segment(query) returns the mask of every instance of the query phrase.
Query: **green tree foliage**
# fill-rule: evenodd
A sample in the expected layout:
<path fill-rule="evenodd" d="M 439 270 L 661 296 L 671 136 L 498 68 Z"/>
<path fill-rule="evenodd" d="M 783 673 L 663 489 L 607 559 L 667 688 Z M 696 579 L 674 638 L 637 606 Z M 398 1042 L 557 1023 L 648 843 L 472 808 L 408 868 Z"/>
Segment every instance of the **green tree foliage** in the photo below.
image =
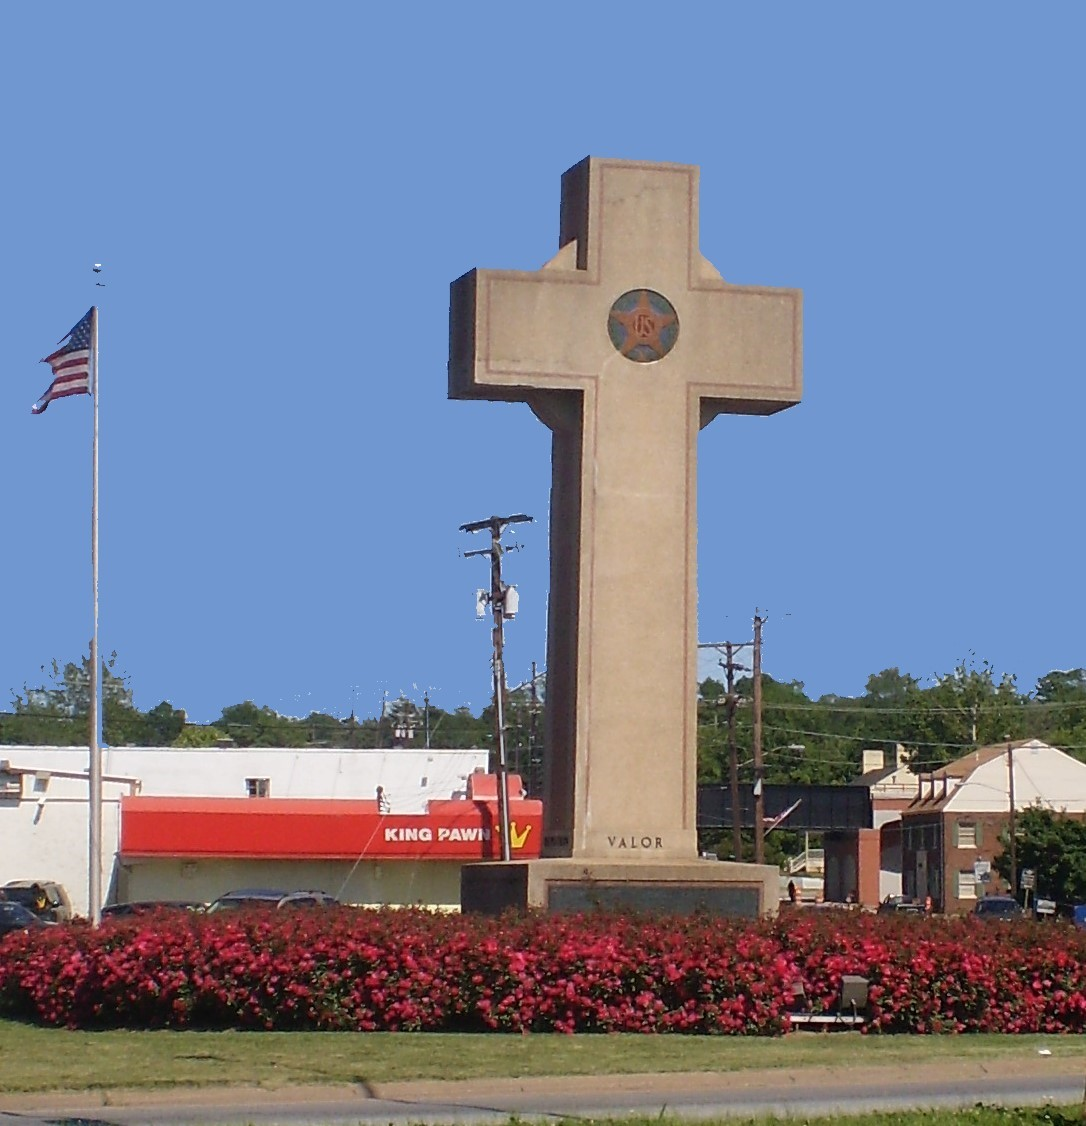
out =
<path fill-rule="evenodd" d="M 186 725 L 170 745 L 181 748 L 207 748 L 215 746 L 227 738 L 223 732 L 211 725 Z"/>
<path fill-rule="evenodd" d="M 89 722 L 91 673 L 89 656 L 84 656 L 79 663 L 69 662 L 62 666 L 55 660 L 40 670 L 47 675 L 47 682 L 32 688 L 25 684 L 22 693 L 13 693 L 12 712 L 0 718 L 0 742 L 6 744 L 85 745 L 89 736 Z M 107 745 L 168 745 L 179 735 L 184 723 L 184 714 L 163 701 L 145 714 L 135 707 L 128 677 L 116 671 L 117 655 L 115 651 L 101 666 L 102 740 Z"/>
<path fill-rule="evenodd" d="M 972 654 L 950 673 L 937 677 L 935 687 L 918 694 L 913 719 L 913 735 L 917 744 L 914 758 L 930 770 L 961 756 L 967 749 L 1022 737 L 1028 727 L 1024 700 L 1017 692 L 1014 675 L 1006 674 L 997 679 L 994 669 L 987 661 L 977 663 Z"/>
<path fill-rule="evenodd" d="M 950 671 L 923 682 L 894 666 L 871 674 L 860 697 L 829 695 L 811 700 L 800 681 L 786 682 L 763 676 L 763 752 L 767 782 L 826 783 L 850 782 L 861 773 L 863 749 L 880 748 L 892 756 L 898 743 L 906 748 L 915 769 L 929 771 L 967 752 L 971 747 L 1021 737 L 1038 737 L 1086 761 L 1086 670 L 1054 671 L 1040 677 L 1032 694 L 1018 692 L 1014 675 L 997 673 L 989 663 L 969 656 Z M 477 716 L 466 706 L 449 711 L 400 697 L 380 716 L 365 718 L 317 713 L 295 718 L 249 700 L 225 707 L 210 729 L 187 723 L 184 713 L 165 701 L 144 712 L 136 707 L 128 676 L 118 672 L 115 654 L 102 665 L 103 741 L 113 745 L 213 745 L 229 738 L 238 746 L 392 748 L 398 708 L 411 722 L 413 737 L 405 746 L 424 746 L 428 718 L 431 746 L 457 749 L 494 747 L 494 716 L 489 704 Z M 42 684 L 12 693 L 11 711 L 0 714 L 0 744 L 85 745 L 88 737 L 89 663 L 85 657 L 79 662 L 42 666 Z M 523 774 L 536 794 L 542 777 L 543 693 L 524 686 L 510 690 L 504 715 L 509 766 Z M 698 781 L 726 785 L 729 771 L 725 685 L 717 676 L 698 685 Z M 751 683 L 749 676 L 737 682 L 737 744 L 742 784 L 753 783 Z"/>
<path fill-rule="evenodd" d="M 1086 746 L 1086 670 L 1079 668 L 1068 671 L 1053 671 L 1038 680 L 1034 694 L 1034 698 L 1039 710 L 1043 711 L 1048 742 L 1063 747 Z"/>
<path fill-rule="evenodd" d="M 238 747 L 280 747 L 297 746 L 300 733 L 298 721 L 282 715 L 267 706 L 257 706 L 252 700 L 225 707 L 213 725 L 223 731 Z"/>
<path fill-rule="evenodd" d="M 1035 892 L 1037 897 L 1052 899 L 1062 904 L 1086 903 L 1086 823 L 1045 808 L 1035 807 L 1021 812 L 1016 819 L 1016 862 L 1019 875 L 1024 869 L 1033 869 L 1036 874 Z M 1004 850 L 992 864 L 1005 880 L 1010 880 L 1009 836 L 1005 832 L 1000 839 Z"/>
<path fill-rule="evenodd" d="M 712 678 L 708 678 L 699 685 L 698 704 L 698 783 L 727 783 L 729 779 L 728 709 L 725 683 Z"/>

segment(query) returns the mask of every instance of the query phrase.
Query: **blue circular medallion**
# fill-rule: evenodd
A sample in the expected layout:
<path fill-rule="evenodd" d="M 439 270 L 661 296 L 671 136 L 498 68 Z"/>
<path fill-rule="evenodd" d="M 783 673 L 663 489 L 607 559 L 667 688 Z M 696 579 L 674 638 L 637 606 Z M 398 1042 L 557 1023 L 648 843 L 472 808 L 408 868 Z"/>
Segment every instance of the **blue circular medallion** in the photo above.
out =
<path fill-rule="evenodd" d="M 679 334 L 679 323 L 677 313 L 669 301 L 659 293 L 648 289 L 630 290 L 617 298 L 611 308 L 608 319 L 608 334 L 615 348 L 625 357 L 635 362 L 646 363 L 660 360 L 673 348 Z"/>

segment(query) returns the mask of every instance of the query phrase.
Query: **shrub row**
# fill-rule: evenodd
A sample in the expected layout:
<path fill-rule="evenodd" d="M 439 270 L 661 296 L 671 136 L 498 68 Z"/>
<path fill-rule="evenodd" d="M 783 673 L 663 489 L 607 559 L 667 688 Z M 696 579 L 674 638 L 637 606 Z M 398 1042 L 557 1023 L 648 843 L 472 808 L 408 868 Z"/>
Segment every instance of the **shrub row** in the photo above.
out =
<path fill-rule="evenodd" d="M 869 1032 L 1082 1032 L 1086 1026 L 1086 936 L 1071 927 L 806 911 L 764 921 L 601 915 L 485 919 L 414 911 L 341 910 L 247 915 L 160 915 L 93 928 L 77 924 L 10 936 L 0 946 L 0 1016 L 71 1028 L 152 1028 L 471 1031 L 648 1032 L 773 1035 L 788 1031 L 794 1010 L 836 1012 L 843 975 L 857 973 L 870 981 Z"/>

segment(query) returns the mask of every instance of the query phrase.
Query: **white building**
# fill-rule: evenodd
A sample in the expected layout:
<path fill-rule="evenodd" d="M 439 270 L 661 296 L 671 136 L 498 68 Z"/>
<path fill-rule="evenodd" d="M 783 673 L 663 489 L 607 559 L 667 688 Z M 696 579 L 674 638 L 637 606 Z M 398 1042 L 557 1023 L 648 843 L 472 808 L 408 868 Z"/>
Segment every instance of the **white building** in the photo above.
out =
<path fill-rule="evenodd" d="M 410 749 L 366 750 L 291 748 L 212 749 L 123 747 L 103 749 L 102 885 L 106 902 L 166 899 L 206 902 L 237 886 L 320 887 L 350 902 L 427 903 L 452 907 L 459 904 L 459 871 L 464 859 L 420 852 L 368 862 L 363 849 L 351 860 L 292 851 L 289 840 L 267 840 L 261 856 L 226 854 L 126 857 L 121 854 L 122 802 L 134 798 L 263 799 L 260 811 L 280 808 L 277 799 L 315 799 L 343 800 L 345 813 L 368 803 L 397 823 L 402 815 L 425 815 L 429 804 L 468 799 L 469 777 L 487 769 L 487 750 Z M 66 886 L 77 914 L 88 913 L 88 748 L 13 746 L 0 746 L 0 883 L 18 879 L 51 880 Z M 279 833 L 289 821 L 268 821 Z M 378 803 L 378 786 L 387 805 Z M 236 810 L 238 802 L 221 803 Z"/>

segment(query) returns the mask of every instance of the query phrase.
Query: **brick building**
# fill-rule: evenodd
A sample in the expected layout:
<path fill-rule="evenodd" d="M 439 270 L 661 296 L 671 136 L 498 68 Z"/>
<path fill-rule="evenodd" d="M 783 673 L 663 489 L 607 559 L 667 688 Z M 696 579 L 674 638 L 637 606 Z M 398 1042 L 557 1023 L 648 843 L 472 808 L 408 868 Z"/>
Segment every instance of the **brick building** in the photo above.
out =
<path fill-rule="evenodd" d="M 1000 838 L 1008 826 L 1012 791 L 1016 811 L 1038 806 L 1079 818 L 1086 816 L 1086 764 L 1039 740 L 1031 739 L 982 747 L 934 772 L 916 776 L 914 797 L 901 814 L 902 892 L 918 900 L 930 895 L 935 910 L 952 914 L 968 913 L 985 894 L 1012 892 L 991 864 L 1004 851 Z"/>

